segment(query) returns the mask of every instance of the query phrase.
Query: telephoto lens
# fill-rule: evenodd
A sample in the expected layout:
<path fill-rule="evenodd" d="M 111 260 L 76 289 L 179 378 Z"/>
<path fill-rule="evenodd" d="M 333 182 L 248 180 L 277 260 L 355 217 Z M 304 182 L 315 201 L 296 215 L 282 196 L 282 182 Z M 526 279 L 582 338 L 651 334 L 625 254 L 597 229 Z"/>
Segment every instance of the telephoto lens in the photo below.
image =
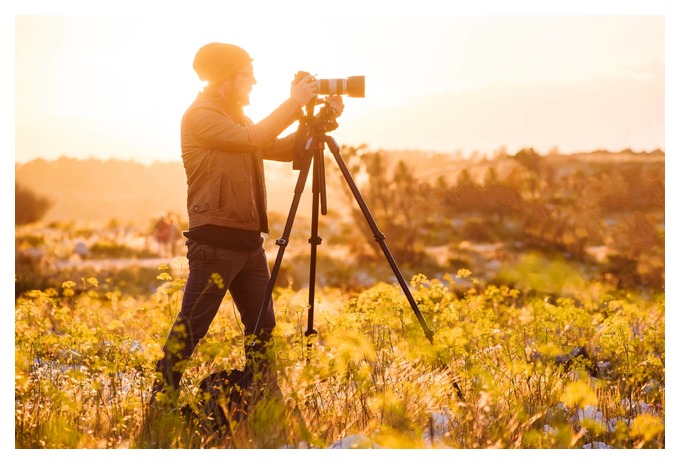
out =
<path fill-rule="evenodd" d="M 347 78 L 329 79 L 317 79 L 317 89 L 319 95 L 346 95 L 350 97 L 365 98 L 365 76 L 352 76 Z"/>

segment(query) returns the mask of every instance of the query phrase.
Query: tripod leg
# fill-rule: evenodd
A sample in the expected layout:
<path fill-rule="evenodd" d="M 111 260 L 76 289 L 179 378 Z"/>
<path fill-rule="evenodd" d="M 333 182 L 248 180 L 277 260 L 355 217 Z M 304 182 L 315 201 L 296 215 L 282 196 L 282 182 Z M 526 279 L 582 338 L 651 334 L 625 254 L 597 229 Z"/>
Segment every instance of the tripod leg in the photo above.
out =
<path fill-rule="evenodd" d="M 321 197 L 321 177 L 319 174 L 320 165 L 318 162 L 319 153 L 315 154 L 313 178 L 313 203 L 311 227 L 311 232 L 309 241 L 310 245 L 310 263 L 309 286 L 307 329 L 305 333 L 307 344 L 307 360 L 309 360 L 312 346 L 312 337 L 318 333 L 314 328 L 315 285 L 316 275 L 317 248 L 322 241 L 318 234 L 318 229 L 319 213 Z"/>
<path fill-rule="evenodd" d="M 434 334 L 427 324 L 411 293 L 405 280 L 385 242 L 385 236 L 379 229 L 344 161 L 341 157 L 339 147 L 332 137 L 326 135 L 326 142 L 336 161 L 365 218 L 367 221 L 388 262 L 419 322 L 427 339 L 432 343 Z"/>
<path fill-rule="evenodd" d="M 293 225 L 294 220 L 307 179 L 312 160 L 311 151 L 305 154 L 305 156 L 300 167 L 300 171 L 294 192 L 294 196 L 291 205 L 288 217 L 283 232 L 282 237 L 275 242 L 279 247 L 275 262 L 273 266 L 265 295 L 265 298 L 260 309 L 256 323 L 254 332 L 256 336 L 258 335 L 261 317 L 269 304 L 278 274 L 279 270 L 281 266 L 285 249 L 288 244 Z"/>
<path fill-rule="evenodd" d="M 427 339 L 433 344 L 433 340 L 434 332 L 429 328 L 408 287 L 385 242 L 385 237 L 376 225 L 375 221 L 351 175 L 343 159 L 342 159 L 338 145 L 332 137 L 326 135 L 326 141 L 342 173 L 373 233 L 394 273 L 422 328 Z M 464 398 L 461 388 L 454 379 L 453 386 L 459 399 L 463 402 Z"/>

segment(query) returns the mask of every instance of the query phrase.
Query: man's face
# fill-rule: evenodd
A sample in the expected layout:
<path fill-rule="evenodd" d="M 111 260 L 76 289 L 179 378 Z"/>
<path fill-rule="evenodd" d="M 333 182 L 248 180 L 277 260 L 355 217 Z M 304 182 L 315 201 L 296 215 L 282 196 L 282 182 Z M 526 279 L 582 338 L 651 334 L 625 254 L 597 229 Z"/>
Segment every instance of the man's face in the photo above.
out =
<path fill-rule="evenodd" d="M 225 95 L 230 101 L 238 102 L 241 106 L 245 106 L 250 103 L 249 96 L 256 81 L 253 72 L 253 67 L 251 63 L 239 69 L 226 83 Z"/>

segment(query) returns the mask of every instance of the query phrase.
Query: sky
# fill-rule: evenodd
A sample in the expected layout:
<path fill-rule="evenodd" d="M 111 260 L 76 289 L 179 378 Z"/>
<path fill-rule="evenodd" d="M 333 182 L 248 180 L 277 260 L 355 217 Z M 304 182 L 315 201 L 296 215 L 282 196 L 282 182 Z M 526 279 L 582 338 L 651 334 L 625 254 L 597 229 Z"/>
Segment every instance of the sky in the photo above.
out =
<path fill-rule="evenodd" d="M 608 13 L 604 14 L 436 14 L 427 11 L 410 14 L 368 12 L 348 15 L 362 8 L 338 8 L 339 13 L 315 12 L 312 1 L 309 8 L 287 14 L 267 9 L 206 14 L 199 8 L 190 12 L 135 10 L 96 15 L 90 13 L 47 15 L 38 10 L 15 16 L 15 129 L 15 161 L 21 163 L 36 158 L 54 159 L 61 156 L 133 159 L 144 163 L 180 160 L 179 120 L 202 86 L 190 65 L 199 47 L 213 41 L 239 44 L 252 55 L 257 81 L 246 113 L 257 122 L 288 97 L 290 81 L 299 69 L 323 78 L 366 77 L 366 98 L 345 98 L 345 111 L 333 135 L 340 144 L 363 145 L 378 149 L 411 149 L 468 155 L 475 151 L 489 154 L 502 147 L 511 153 L 530 145 L 542 153 L 555 148 L 562 152 L 633 149 L 644 150 L 665 149 L 665 20 L 662 9 L 654 15 Z"/>

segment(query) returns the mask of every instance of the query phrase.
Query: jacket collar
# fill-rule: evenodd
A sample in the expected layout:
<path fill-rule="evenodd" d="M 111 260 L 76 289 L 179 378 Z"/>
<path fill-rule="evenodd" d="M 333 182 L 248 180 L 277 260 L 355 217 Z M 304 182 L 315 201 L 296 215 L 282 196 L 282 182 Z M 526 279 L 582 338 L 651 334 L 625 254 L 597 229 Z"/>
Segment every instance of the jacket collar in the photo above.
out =
<path fill-rule="evenodd" d="M 243 107 L 239 104 L 233 101 L 224 98 L 218 95 L 215 91 L 205 90 L 199 93 L 199 98 L 207 100 L 217 106 L 228 114 L 237 121 L 243 122 L 244 116 Z"/>

